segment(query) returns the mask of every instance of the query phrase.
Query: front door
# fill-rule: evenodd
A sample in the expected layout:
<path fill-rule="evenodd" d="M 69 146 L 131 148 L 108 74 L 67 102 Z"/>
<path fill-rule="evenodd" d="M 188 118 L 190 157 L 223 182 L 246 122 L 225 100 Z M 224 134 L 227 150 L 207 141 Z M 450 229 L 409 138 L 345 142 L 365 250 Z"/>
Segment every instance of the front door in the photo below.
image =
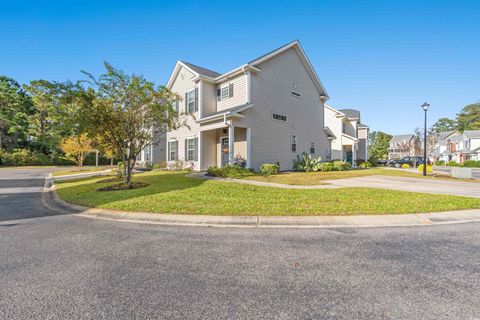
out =
<path fill-rule="evenodd" d="M 346 152 L 346 162 L 352 163 L 353 154 L 354 153 L 350 150 Z"/>
<path fill-rule="evenodd" d="M 221 165 L 222 167 L 228 165 L 229 163 L 229 141 L 228 137 L 223 137 L 225 138 L 221 138 Z"/>

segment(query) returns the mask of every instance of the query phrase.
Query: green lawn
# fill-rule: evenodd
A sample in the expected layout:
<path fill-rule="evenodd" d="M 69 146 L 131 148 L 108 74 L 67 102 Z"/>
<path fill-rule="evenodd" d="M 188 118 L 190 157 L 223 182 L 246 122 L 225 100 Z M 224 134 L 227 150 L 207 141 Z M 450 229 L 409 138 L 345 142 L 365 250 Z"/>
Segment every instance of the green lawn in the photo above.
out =
<path fill-rule="evenodd" d="M 81 170 L 80 171 L 78 167 L 67 167 L 64 169 L 51 172 L 53 176 L 69 175 L 76 174 L 92 172 L 102 171 L 112 168 L 109 166 L 97 166 L 99 167 L 93 166 L 83 166 Z"/>
<path fill-rule="evenodd" d="M 414 173 L 401 170 L 394 170 L 382 168 L 370 168 L 368 169 L 360 169 L 344 171 L 316 172 L 286 172 L 276 175 L 264 176 L 258 175 L 245 177 L 245 179 L 266 182 L 294 185 L 320 185 L 325 184 L 324 180 L 330 180 L 377 175 L 397 176 L 434 179 L 452 179 L 447 176 L 439 177 L 431 176 L 423 177 L 420 172 L 418 173 Z"/>
<path fill-rule="evenodd" d="M 366 188 L 350 188 L 313 190 L 281 189 L 208 180 L 189 178 L 182 173 L 172 173 L 160 171 L 154 171 L 135 175 L 135 181 L 149 183 L 148 187 L 131 190 L 107 192 L 99 192 L 94 190 L 112 183 L 95 183 L 106 178 L 90 178 L 71 181 L 62 181 L 57 183 L 58 194 L 66 201 L 87 206 L 129 211 L 164 213 L 214 215 L 345 215 L 372 214 L 407 213 L 442 211 L 459 209 L 480 208 L 480 199 L 452 196 L 424 194 Z"/>

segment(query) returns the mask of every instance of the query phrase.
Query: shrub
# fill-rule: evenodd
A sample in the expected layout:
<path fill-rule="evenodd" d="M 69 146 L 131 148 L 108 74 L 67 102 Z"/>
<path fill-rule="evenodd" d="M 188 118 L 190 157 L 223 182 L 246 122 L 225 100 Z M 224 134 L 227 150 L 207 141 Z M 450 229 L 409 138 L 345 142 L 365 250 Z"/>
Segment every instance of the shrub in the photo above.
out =
<path fill-rule="evenodd" d="M 438 166 L 445 165 L 445 161 L 443 160 L 438 160 L 433 163 Z"/>
<path fill-rule="evenodd" d="M 254 174 L 255 173 L 251 170 L 247 169 L 237 165 L 228 165 L 220 168 L 215 166 L 214 166 L 207 168 L 207 175 L 219 177 L 230 178 L 242 178 L 246 176 L 250 176 Z"/>
<path fill-rule="evenodd" d="M 372 166 L 370 162 L 368 161 L 363 161 L 359 163 L 359 167 L 364 168 L 368 168 Z"/>
<path fill-rule="evenodd" d="M 236 156 L 235 156 L 233 160 L 233 164 L 244 168 L 246 167 L 246 161 L 242 156 L 238 155 Z"/>
<path fill-rule="evenodd" d="M 19 166 L 42 165 L 50 165 L 54 162 L 46 155 L 42 153 L 33 152 L 28 149 L 15 149 L 10 152 L 4 150 L 0 150 L 0 165 L 9 166 Z"/>
<path fill-rule="evenodd" d="M 304 152 L 301 158 L 298 154 L 297 159 L 293 161 L 294 163 L 294 167 L 293 165 L 294 170 L 308 172 L 317 171 L 319 170 L 319 166 L 321 162 L 321 157 L 315 158 L 311 158 L 313 157 L 309 154 L 305 153 Z"/>
<path fill-rule="evenodd" d="M 451 160 L 446 164 L 449 166 L 458 166 L 459 165 L 456 161 L 452 160 Z"/>
<path fill-rule="evenodd" d="M 432 173 L 433 171 L 433 170 L 432 166 L 427 164 L 427 168 L 426 169 L 427 173 Z M 420 172 L 423 172 L 424 165 L 422 164 L 421 164 L 417 167 Z"/>
<path fill-rule="evenodd" d="M 402 168 L 405 169 L 409 169 L 410 167 L 410 165 L 406 163 L 404 163 L 403 165 L 402 163 Z"/>
<path fill-rule="evenodd" d="M 480 166 L 480 161 L 472 160 L 467 160 L 465 161 L 464 161 L 463 165 L 466 167 L 470 167 L 479 168 Z"/>
<path fill-rule="evenodd" d="M 279 165 L 275 164 L 262 164 L 260 168 L 261 173 L 264 175 L 275 175 L 279 173 L 280 172 L 280 168 Z"/>
<path fill-rule="evenodd" d="M 374 157 L 370 157 L 368 160 L 368 161 L 371 165 L 373 167 L 377 167 L 379 165 L 378 160 L 378 158 Z"/>
<path fill-rule="evenodd" d="M 318 170 L 324 172 L 330 171 L 334 171 L 335 169 L 334 164 L 330 162 L 323 162 L 318 165 Z"/>
<path fill-rule="evenodd" d="M 335 161 L 333 162 L 334 168 L 335 170 L 342 171 L 348 170 L 352 167 L 350 162 L 342 161 Z"/>

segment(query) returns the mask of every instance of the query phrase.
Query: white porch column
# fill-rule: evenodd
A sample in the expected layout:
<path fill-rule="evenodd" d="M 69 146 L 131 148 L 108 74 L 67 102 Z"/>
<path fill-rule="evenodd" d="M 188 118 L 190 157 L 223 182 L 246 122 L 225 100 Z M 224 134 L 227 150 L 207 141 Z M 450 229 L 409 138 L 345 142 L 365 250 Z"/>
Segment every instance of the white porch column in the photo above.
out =
<path fill-rule="evenodd" d="M 201 149 L 202 151 L 202 138 L 203 134 L 202 131 L 199 131 L 198 140 L 198 144 L 197 149 L 198 147 L 197 153 L 198 151 L 198 167 L 199 171 L 202 171 L 203 169 L 202 165 L 203 163 L 202 154 Z"/>
<path fill-rule="evenodd" d="M 246 166 L 247 168 L 251 168 L 251 157 L 252 153 L 251 150 L 252 146 L 251 141 L 251 128 L 247 128 L 246 131 L 246 140 L 247 145 L 246 152 Z"/>
<path fill-rule="evenodd" d="M 229 144 L 229 158 L 228 158 L 230 166 L 231 165 L 233 165 L 234 155 L 235 157 L 234 150 L 234 125 L 231 123 L 230 123 L 228 132 Z"/>
<path fill-rule="evenodd" d="M 353 143 L 352 146 L 352 167 L 355 167 L 356 165 L 356 143 Z"/>
<path fill-rule="evenodd" d="M 199 118 L 202 119 L 203 115 L 203 82 L 201 79 L 198 84 L 198 100 Z"/>

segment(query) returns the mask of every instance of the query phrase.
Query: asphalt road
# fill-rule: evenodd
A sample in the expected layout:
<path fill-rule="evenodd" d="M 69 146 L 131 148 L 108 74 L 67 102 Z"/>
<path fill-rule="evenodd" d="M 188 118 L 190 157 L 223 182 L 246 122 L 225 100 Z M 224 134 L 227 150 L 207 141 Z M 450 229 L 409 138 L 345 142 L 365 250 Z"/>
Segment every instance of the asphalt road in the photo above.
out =
<path fill-rule="evenodd" d="M 471 320 L 480 318 L 480 223 L 410 228 L 326 229 L 242 229 L 164 226 L 104 221 L 69 215 L 55 215 L 41 205 L 41 193 L 22 193 L 22 185 L 37 187 L 43 173 L 22 176 L 28 180 L 18 182 L 6 181 L 6 174 L 0 169 L 0 319 L 462 319 Z M 19 193 L 2 193 L 2 189 L 11 188 L 14 182 Z"/>

